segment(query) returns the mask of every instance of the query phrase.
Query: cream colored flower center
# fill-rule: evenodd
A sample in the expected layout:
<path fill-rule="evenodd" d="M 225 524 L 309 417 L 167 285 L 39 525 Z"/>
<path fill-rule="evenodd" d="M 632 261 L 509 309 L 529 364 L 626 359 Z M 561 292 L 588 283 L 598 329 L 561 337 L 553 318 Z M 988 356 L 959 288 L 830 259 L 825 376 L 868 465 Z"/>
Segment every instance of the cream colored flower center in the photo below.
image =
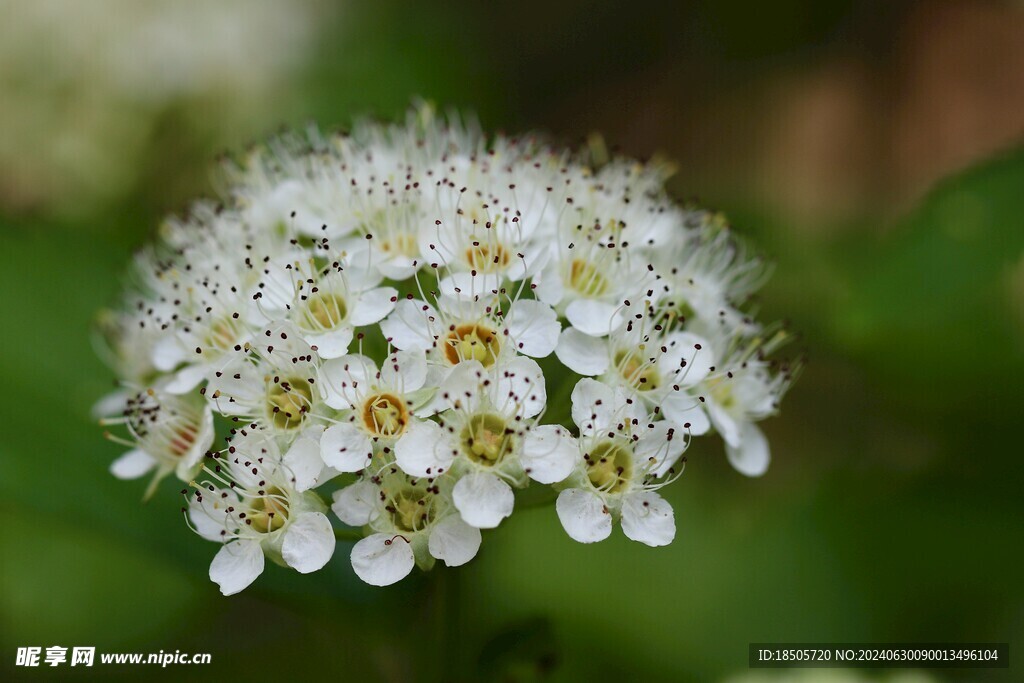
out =
<path fill-rule="evenodd" d="M 260 532 L 267 533 L 278 530 L 288 521 L 289 509 L 287 499 L 282 491 L 274 486 L 265 490 L 264 495 L 254 499 L 250 504 L 250 511 L 246 518 L 251 521 L 250 527 Z"/>
<path fill-rule="evenodd" d="M 660 386 L 661 379 L 654 365 L 641 356 L 637 351 L 627 350 L 619 350 L 614 357 L 614 366 L 624 380 L 635 389 L 642 392 L 654 390 Z"/>
<path fill-rule="evenodd" d="M 485 367 L 490 367 L 495 361 L 500 350 L 500 342 L 495 331 L 483 325 L 477 324 L 466 324 L 458 326 L 448 334 L 445 340 L 444 349 L 445 356 L 450 364 L 455 365 L 464 360 L 477 360 Z"/>
<path fill-rule="evenodd" d="M 575 291 L 587 297 L 600 297 L 609 291 L 610 284 L 606 278 L 595 265 L 583 259 L 574 259 L 570 265 L 568 275 L 569 286 Z"/>
<path fill-rule="evenodd" d="M 395 495 L 391 496 L 389 501 L 385 508 L 390 514 L 394 525 L 397 530 L 410 533 L 419 531 L 429 525 L 432 520 L 432 498 L 428 492 L 416 488 L 408 487 L 401 490 Z"/>
<path fill-rule="evenodd" d="M 467 263 L 476 270 L 482 272 L 492 272 L 499 271 L 508 266 L 511 259 L 509 251 L 500 243 L 490 244 L 475 242 L 465 252 Z"/>
<path fill-rule="evenodd" d="M 633 475 L 633 462 L 630 452 L 623 446 L 613 441 L 602 441 L 593 448 L 585 457 L 588 478 L 591 484 L 597 489 L 611 493 L 621 492 L 630 482 Z"/>
<path fill-rule="evenodd" d="M 472 416 L 462 430 L 460 436 L 463 452 L 474 462 L 487 466 L 493 466 L 501 462 L 504 457 L 514 450 L 514 432 L 508 428 L 504 419 L 497 415 L 491 414 L 479 414 Z"/>
<path fill-rule="evenodd" d="M 305 304 L 302 319 L 305 328 L 312 330 L 326 330 L 333 329 L 345 320 L 348 310 L 344 298 L 336 294 L 327 292 L 318 292 L 309 297 Z"/>
<path fill-rule="evenodd" d="M 297 429 L 305 419 L 312 405 L 312 388 L 307 379 L 299 377 L 280 378 L 277 382 L 268 382 L 267 401 L 269 416 L 276 428 L 283 430 Z"/>
<path fill-rule="evenodd" d="M 384 393 L 371 396 L 364 402 L 362 410 L 362 420 L 367 430 L 376 436 L 391 437 L 397 436 L 404 432 L 409 421 L 409 412 L 403 400 L 391 394 Z"/>

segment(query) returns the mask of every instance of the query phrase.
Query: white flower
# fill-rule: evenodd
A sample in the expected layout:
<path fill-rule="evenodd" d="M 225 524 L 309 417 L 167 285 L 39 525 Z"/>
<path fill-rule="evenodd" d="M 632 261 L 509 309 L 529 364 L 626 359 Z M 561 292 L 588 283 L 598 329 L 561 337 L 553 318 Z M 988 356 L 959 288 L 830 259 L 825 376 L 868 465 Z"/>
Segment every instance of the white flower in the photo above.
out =
<path fill-rule="evenodd" d="M 598 377 L 607 384 L 620 387 L 632 398 L 648 409 L 660 413 L 680 429 L 695 435 L 706 433 L 711 425 L 693 388 L 711 372 L 713 358 L 711 344 L 700 336 L 680 330 L 667 330 L 658 323 L 653 323 L 648 313 L 636 313 L 632 318 L 604 338 L 590 337 L 573 327 L 562 331 L 556 353 L 563 364 L 581 375 Z M 634 310 L 640 307 L 632 303 L 626 310 Z"/>
<path fill-rule="evenodd" d="M 322 457 L 326 463 L 342 472 L 356 472 L 365 468 L 376 451 L 388 454 L 400 444 L 409 439 L 421 418 L 434 412 L 427 405 L 433 395 L 434 387 L 423 388 L 427 377 L 427 364 L 422 352 L 399 352 L 389 355 L 379 371 L 371 359 L 360 355 L 350 355 L 328 361 L 321 369 L 321 389 L 329 407 L 344 411 L 340 422 L 327 428 L 320 442 Z"/>
<path fill-rule="evenodd" d="M 128 439 L 110 436 L 114 440 L 134 447 L 111 464 L 110 472 L 122 479 L 135 479 L 157 470 L 146 495 L 150 495 L 159 481 L 172 471 L 183 481 L 190 481 L 199 467 L 202 459 L 214 440 L 213 416 L 209 406 L 197 397 L 182 397 L 151 388 L 128 396 L 119 392 L 103 402 L 100 411 L 120 410 L 120 416 L 103 419 L 103 424 L 123 424 L 129 433 Z"/>
<path fill-rule="evenodd" d="M 767 439 L 755 423 L 777 412 L 779 401 L 792 381 L 795 368 L 769 361 L 764 357 L 765 347 L 778 346 L 780 338 L 766 341 L 759 339 L 741 343 L 717 365 L 716 371 L 695 388 L 700 394 L 711 423 L 724 440 L 728 459 L 736 470 L 748 476 L 759 476 L 764 474 L 770 464 L 770 449 Z"/>
<path fill-rule="evenodd" d="M 315 353 L 299 336 L 291 326 L 283 325 L 272 328 L 268 327 L 255 337 L 254 342 L 229 353 L 228 358 L 202 391 L 220 414 L 234 417 L 238 421 L 255 424 L 270 431 L 281 433 L 293 432 L 317 423 L 323 416 L 319 389 L 316 385 L 320 360 Z"/>
<path fill-rule="evenodd" d="M 243 590 L 263 572 L 265 555 L 276 563 L 290 567 L 303 574 L 321 569 L 333 555 L 335 540 L 333 529 L 325 514 L 326 507 L 318 496 L 310 491 L 302 492 L 296 486 L 297 477 L 286 465 L 290 452 L 282 456 L 272 435 L 258 430 L 241 430 L 226 451 L 212 455 L 205 469 L 209 478 L 198 485 L 189 500 L 189 518 L 196 532 L 206 539 L 223 543 L 210 566 L 210 578 L 219 585 L 223 594 L 230 595 Z M 307 440 L 299 438 L 291 448 L 310 450 Z M 306 456 L 300 456 L 291 460 L 302 460 Z"/>
<path fill-rule="evenodd" d="M 353 526 L 367 526 L 372 533 L 355 544 L 351 552 L 351 560 L 354 571 L 364 582 L 378 586 L 390 585 L 406 577 L 415 565 L 428 570 L 437 558 L 449 566 L 463 565 L 475 556 L 481 543 L 481 532 L 464 522 L 454 508 L 448 479 L 410 478 L 391 466 L 378 476 L 362 480 L 334 493 L 333 510 L 342 521 Z"/>
<path fill-rule="evenodd" d="M 319 265 L 316 258 L 306 255 L 296 259 L 289 253 L 276 259 L 269 255 L 253 296 L 259 303 L 262 314 L 269 320 L 289 319 L 305 342 L 323 358 L 335 358 L 346 354 L 354 334 L 354 328 L 377 323 L 392 311 L 398 294 L 394 288 L 378 286 L 382 278 L 379 273 L 350 265 L 346 258 L 332 250 L 325 237 L 317 246 L 325 252 L 320 258 L 338 258 L 326 265 Z"/>
<path fill-rule="evenodd" d="M 619 517 L 625 536 L 651 546 L 668 545 L 676 535 L 672 508 L 656 491 L 681 473 L 672 470 L 689 442 L 669 423 L 642 412 L 604 384 L 584 377 L 573 390 L 573 419 L 580 429 L 577 469 L 555 501 L 557 514 L 568 535 L 581 543 L 593 543 L 607 538 L 611 533 L 613 517 Z"/>
<path fill-rule="evenodd" d="M 693 228 L 688 233 L 652 253 L 659 280 L 653 289 L 658 308 L 673 319 L 699 323 L 703 326 L 730 336 L 738 332 L 749 334 L 756 332 L 759 327 L 738 308 L 766 279 L 768 270 L 762 260 L 748 257 L 734 236 L 723 226 L 721 216 L 693 211 L 686 222 Z"/>
<path fill-rule="evenodd" d="M 544 408 L 546 399 L 543 373 L 533 360 L 521 357 L 498 365 L 489 373 L 479 361 L 471 360 L 460 363 L 440 387 L 438 395 L 449 409 L 439 415 L 439 422 L 422 422 L 411 427 L 409 437 L 396 446 L 396 462 L 403 471 L 415 476 L 436 476 L 449 471 L 457 479 L 452 494 L 456 506 L 465 522 L 477 528 L 493 528 L 512 513 L 514 504 L 513 487 L 524 487 L 527 477 L 546 484 L 561 481 L 571 472 L 575 459 L 575 442 L 560 426 L 538 424 L 536 418 Z"/>
<path fill-rule="evenodd" d="M 414 299 L 400 300 L 391 315 L 379 325 L 387 340 L 397 348 L 409 351 L 426 351 L 429 364 L 434 368 L 435 382 L 439 384 L 452 368 L 465 361 L 477 361 L 487 369 L 501 364 L 521 354 L 535 358 L 545 358 L 555 349 L 561 327 L 556 314 L 550 307 L 536 300 L 521 299 L 503 302 L 498 296 L 468 296 L 456 293 L 452 296 L 438 296 L 436 308 L 428 303 Z"/>

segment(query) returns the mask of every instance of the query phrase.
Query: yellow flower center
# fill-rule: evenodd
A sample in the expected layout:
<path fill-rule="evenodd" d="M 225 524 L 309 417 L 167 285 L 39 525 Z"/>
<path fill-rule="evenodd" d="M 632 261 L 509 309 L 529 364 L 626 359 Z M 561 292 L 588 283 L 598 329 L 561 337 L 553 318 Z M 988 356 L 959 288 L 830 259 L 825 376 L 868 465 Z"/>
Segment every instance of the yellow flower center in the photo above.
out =
<path fill-rule="evenodd" d="M 291 377 L 268 382 L 267 401 L 269 416 L 275 428 L 283 430 L 295 429 L 301 425 L 312 405 L 312 388 L 307 379 L 299 377 Z"/>
<path fill-rule="evenodd" d="M 287 522 L 289 511 L 287 499 L 280 489 L 273 487 L 265 490 L 264 495 L 253 500 L 250 504 L 250 511 L 247 516 L 251 523 L 251 527 L 261 532 L 268 533 L 279 529 Z"/>
<path fill-rule="evenodd" d="M 347 307 L 344 299 L 336 294 L 325 292 L 317 292 L 307 299 L 303 315 L 303 321 L 308 329 L 317 330 L 332 329 L 344 321 L 347 315 Z"/>
<path fill-rule="evenodd" d="M 585 459 L 587 466 L 587 475 L 591 484 L 597 489 L 611 493 L 617 493 L 623 490 L 629 483 L 633 474 L 633 464 L 631 455 L 625 447 L 613 441 L 603 441 L 595 446 Z"/>
<path fill-rule="evenodd" d="M 582 259 L 575 259 L 570 263 L 568 278 L 570 287 L 577 292 L 588 297 L 597 297 L 606 293 L 609 288 L 609 283 L 606 277 L 591 263 Z"/>
<path fill-rule="evenodd" d="M 394 525 L 399 531 L 412 533 L 421 530 L 431 523 L 431 497 L 426 491 L 411 487 L 406 487 L 391 497 L 386 509 L 390 513 Z"/>
<path fill-rule="evenodd" d="M 654 390 L 660 385 L 661 379 L 654 365 L 645 359 L 635 351 L 621 350 L 614 355 L 614 364 L 623 379 L 637 390 L 642 392 Z"/>
<path fill-rule="evenodd" d="M 474 462 L 487 466 L 492 466 L 497 464 L 514 449 L 514 432 L 508 428 L 505 421 L 500 416 L 492 414 L 473 415 L 461 431 L 460 438 L 464 453 Z"/>
<path fill-rule="evenodd" d="M 509 264 L 511 258 L 508 250 L 501 243 L 487 244 L 474 242 L 465 252 L 467 263 L 473 268 L 481 272 L 492 272 L 501 270 Z"/>
<path fill-rule="evenodd" d="M 482 325 L 476 324 L 464 324 L 457 327 L 448 334 L 445 340 L 444 350 L 446 358 L 450 364 L 455 365 L 464 360 L 477 360 L 485 367 L 490 367 L 496 359 L 500 350 L 500 343 L 496 332 Z"/>
<path fill-rule="evenodd" d="M 392 394 L 377 394 L 367 399 L 363 405 L 362 418 L 365 426 L 373 435 L 388 437 L 393 437 L 401 434 L 405 429 L 409 421 L 409 413 L 404 401 Z"/>

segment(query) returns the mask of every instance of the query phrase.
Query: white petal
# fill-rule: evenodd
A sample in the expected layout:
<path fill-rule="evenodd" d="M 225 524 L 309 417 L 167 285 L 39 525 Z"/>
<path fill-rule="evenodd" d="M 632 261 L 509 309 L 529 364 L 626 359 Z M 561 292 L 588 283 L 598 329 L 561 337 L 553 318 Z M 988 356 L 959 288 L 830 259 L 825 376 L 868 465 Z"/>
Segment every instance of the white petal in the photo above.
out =
<path fill-rule="evenodd" d="M 347 422 L 334 425 L 326 430 L 320 440 L 320 451 L 323 462 L 341 472 L 358 472 L 368 465 L 372 456 L 372 444 L 369 438 L 353 424 Z"/>
<path fill-rule="evenodd" d="M 351 562 L 356 575 L 366 583 L 377 586 L 387 586 L 395 583 L 409 574 L 415 564 L 415 557 L 410 544 L 404 537 L 385 533 L 377 533 L 362 539 L 353 546 L 351 553 Z"/>
<path fill-rule="evenodd" d="M 189 392 L 196 388 L 201 382 L 205 380 L 210 371 L 209 367 L 203 364 L 196 364 L 183 367 L 176 373 L 172 375 L 164 388 L 168 393 L 178 395 L 184 394 Z"/>
<path fill-rule="evenodd" d="M 490 397 L 494 406 L 509 416 L 516 414 L 524 418 L 534 417 L 545 408 L 547 398 L 544 374 L 539 365 L 531 358 L 520 356 L 502 364 L 497 370 L 497 377 L 490 385 Z"/>
<path fill-rule="evenodd" d="M 692 386 L 705 379 L 709 373 L 715 362 L 711 343 L 704 338 L 691 333 L 680 332 L 670 335 L 665 341 L 668 349 L 659 361 L 659 365 L 666 368 L 666 372 L 674 372 L 674 383 L 685 387 Z"/>
<path fill-rule="evenodd" d="M 478 360 L 463 360 L 456 365 L 441 383 L 436 394 L 434 403 L 438 411 L 456 407 L 466 411 L 474 411 L 478 406 L 483 393 L 481 389 L 481 383 L 486 379 L 488 374 Z"/>
<path fill-rule="evenodd" d="M 571 411 L 573 422 L 579 427 L 581 435 L 588 435 L 615 424 L 615 417 L 617 406 L 614 391 L 606 385 L 598 381 L 588 378 L 583 378 L 574 387 L 571 397 L 572 406 Z"/>
<path fill-rule="evenodd" d="M 282 545 L 282 556 L 285 562 L 300 573 L 304 574 L 319 570 L 331 559 L 335 548 L 335 537 L 332 525 L 326 516 L 320 512 L 307 512 L 302 514 L 288 525 Z"/>
<path fill-rule="evenodd" d="M 520 457 L 521 464 L 529 477 L 542 484 L 549 484 L 562 481 L 573 471 L 580 454 L 578 442 L 563 428 L 556 425 L 544 425 L 531 429 L 525 436 Z"/>
<path fill-rule="evenodd" d="M 666 419 L 684 431 L 688 431 L 695 436 L 703 435 L 709 431 L 711 424 L 703 404 L 695 397 L 684 391 L 669 392 L 664 398 L 661 404 L 662 411 Z"/>
<path fill-rule="evenodd" d="M 676 532 L 672 506 L 656 493 L 649 491 L 640 491 L 623 496 L 621 516 L 621 523 L 624 534 L 631 539 L 653 547 L 668 545 L 674 538 Z"/>
<path fill-rule="evenodd" d="M 564 285 L 559 270 L 559 266 L 557 262 L 551 262 L 536 275 L 533 277 L 534 292 L 535 296 L 541 301 L 552 306 L 556 306 L 562 301 L 564 294 Z"/>
<path fill-rule="evenodd" d="M 397 465 L 406 473 L 413 476 L 436 476 L 448 469 L 456 456 L 443 428 L 435 422 L 416 420 L 409 425 L 407 430 L 394 446 Z"/>
<path fill-rule="evenodd" d="M 141 449 L 137 448 L 127 452 L 121 456 L 110 465 L 109 471 L 116 477 L 120 479 L 135 479 L 141 477 L 152 470 L 157 464 L 157 460 Z"/>
<path fill-rule="evenodd" d="M 95 420 L 116 416 L 121 416 L 127 405 L 127 401 L 132 397 L 132 393 L 125 390 L 120 389 L 104 396 L 92 406 L 90 413 L 91 417 Z"/>
<path fill-rule="evenodd" d="M 291 474 L 294 487 L 300 492 L 308 490 L 316 485 L 324 467 L 324 463 L 321 458 L 319 441 L 300 435 L 283 458 L 284 465 Z"/>
<path fill-rule="evenodd" d="M 392 280 L 399 281 L 405 280 L 411 277 L 419 268 L 419 261 L 410 257 L 400 256 L 395 256 L 386 259 L 378 260 L 376 263 L 377 270 L 385 277 Z"/>
<path fill-rule="evenodd" d="M 558 343 L 561 326 L 553 309 L 548 305 L 536 300 L 520 300 L 514 304 L 505 319 L 508 331 L 516 349 L 522 354 L 536 358 L 546 357 L 553 351 Z"/>
<path fill-rule="evenodd" d="M 380 323 L 380 328 L 384 335 L 396 347 L 403 350 L 417 350 L 424 351 L 431 348 L 435 344 L 431 331 L 432 321 L 437 321 L 437 312 L 430 306 L 421 301 L 403 299 L 397 303 L 391 314 Z"/>
<path fill-rule="evenodd" d="M 187 360 L 189 356 L 184 345 L 176 334 L 172 333 L 162 337 L 154 344 L 151 354 L 151 359 L 155 368 L 163 372 L 168 372 L 175 369 L 179 364 Z"/>
<path fill-rule="evenodd" d="M 508 484 L 490 472 L 472 472 L 460 478 L 453 488 L 452 494 L 454 503 L 466 523 L 477 528 L 493 528 L 498 526 L 503 519 L 511 515 L 514 507 L 514 496 L 512 490 Z"/>
<path fill-rule="evenodd" d="M 687 442 L 685 432 L 669 421 L 658 421 L 640 435 L 634 447 L 634 455 L 638 463 L 651 463 L 653 467 L 652 474 L 657 477 L 664 476 L 676 462 L 686 448 Z"/>
<path fill-rule="evenodd" d="M 754 423 L 742 423 L 740 430 L 740 443 L 736 447 L 726 443 L 726 451 L 728 459 L 735 469 L 745 475 L 753 477 L 764 475 L 770 463 L 770 451 L 767 439 L 761 430 Z"/>
<path fill-rule="evenodd" d="M 709 398 L 702 404 L 705 405 L 711 422 L 727 444 L 737 448 L 741 445 L 742 439 L 742 424 L 716 402 Z"/>
<path fill-rule="evenodd" d="M 604 302 L 591 299 L 577 299 L 568 304 L 565 311 L 566 318 L 574 328 L 585 334 L 596 337 L 606 336 L 619 326 L 621 319 L 618 306 Z"/>
<path fill-rule="evenodd" d="M 212 561 L 209 572 L 209 576 L 212 581 L 218 584 L 223 595 L 233 595 L 248 587 L 262 572 L 264 568 L 264 555 L 258 541 L 252 540 L 240 540 L 223 545 Z"/>
<path fill-rule="evenodd" d="M 350 323 L 356 327 L 377 323 L 385 317 L 394 309 L 398 291 L 390 287 L 380 287 L 361 294 L 350 315 Z"/>
<path fill-rule="evenodd" d="M 341 323 L 335 329 L 319 334 L 304 333 L 303 338 L 309 345 L 315 349 L 320 357 L 327 359 L 340 357 L 347 353 L 353 337 L 353 329 L 351 325 L 346 323 Z"/>
<path fill-rule="evenodd" d="M 609 359 L 606 341 L 585 334 L 574 328 L 568 328 L 562 332 L 555 350 L 556 355 L 563 365 L 577 373 L 586 376 L 591 376 L 603 374 L 609 366 Z"/>
<path fill-rule="evenodd" d="M 398 351 L 389 356 L 382 364 L 380 372 L 380 382 L 382 386 L 394 389 L 401 393 L 412 393 L 423 387 L 426 380 L 428 367 L 424 353 L 420 351 L 413 352 L 403 351 Z"/>
<path fill-rule="evenodd" d="M 376 507 L 380 489 L 370 481 L 360 481 L 334 492 L 332 509 L 341 521 L 352 526 L 363 526 L 369 523 L 376 513 Z"/>
<path fill-rule="evenodd" d="M 351 354 L 334 358 L 323 363 L 320 372 L 323 398 L 329 406 L 338 410 L 347 410 L 360 402 L 375 379 L 377 372 L 376 364 L 368 357 L 357 354 Z"/>
<path fill-rule="evenodd" d="M 431 555 L 437 559 L 444 561 L 447 566 L 457 566 L 467 563 L 476 556 L 481 543 L 481 534 L 480 530 L 465 523 L 460 516 L 452 514 L 446 517 L 439 522 L 431 529 L 428 541 L 428 549 Z"/>
<path fill-rule="evenodd" d="M 571 538 L 582 543 L 591 543 L 603 540 L 610 535 L 612 528 L 611 516 L 600 497 L 595 493 L 571 487 L 561 492 L 556 500 L 556 511 L 564 529 Z"/>

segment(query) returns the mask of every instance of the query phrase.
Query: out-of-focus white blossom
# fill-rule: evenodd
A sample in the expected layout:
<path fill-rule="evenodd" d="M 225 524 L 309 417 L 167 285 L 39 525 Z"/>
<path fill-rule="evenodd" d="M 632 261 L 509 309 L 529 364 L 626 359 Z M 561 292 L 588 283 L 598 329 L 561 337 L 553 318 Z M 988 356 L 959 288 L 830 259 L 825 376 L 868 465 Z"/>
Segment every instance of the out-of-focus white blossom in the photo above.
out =
<path fill-rule="evenodd" d="M 254 133 L 275 122 L 289 80 L 309 59 L 328 5 L 316 0 L 283 3 L 275 0 L 59 0 L 0 0 L 0 125 L 6 133 L 0 138 L 0 203 L 16 209 L 41 206 L 63 212 L 80 212 L 131 188 L 140 162 L 169 112 L 180 118 L 178 128 L 196 135 Z"/>

